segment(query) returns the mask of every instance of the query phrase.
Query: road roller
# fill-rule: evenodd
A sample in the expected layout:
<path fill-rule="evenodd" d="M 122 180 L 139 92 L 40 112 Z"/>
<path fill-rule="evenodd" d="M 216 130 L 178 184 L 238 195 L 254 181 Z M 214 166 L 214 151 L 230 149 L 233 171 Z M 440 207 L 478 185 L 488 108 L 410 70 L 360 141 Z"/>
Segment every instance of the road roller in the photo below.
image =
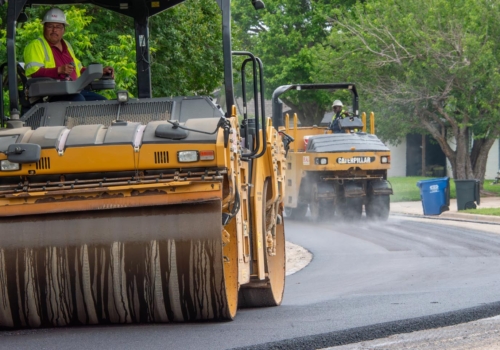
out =
<path fill-rule="evenodd" d="M 386 176 L 391 164 L 390 149 L 375 135 L 375 116 L 372 111 L 369 116 L 359 112 L 359 98 L 355 83 L 319 83 L 317 84 L 296 84 L 280 86 L 273 92 L 273 121 L 280 131 L 294 139 L 290 144 L 290 150 L 287 155 L 285 212 L 287 217 L 303 221 L 309 210 L 312 221 L 322 221 L 336 219 L 347 221 L 355 221 L 362 217 L 363 209 L 368 219 L 386 221 L 390 212 L 390 197 L 393 193 L 392 187 Z M 351 93 L 352 101 L 351 110 L 348 116 L 339 120 L 339 132 L 333 133 L 330 126 L 300 126 L 296 114 L 292 116 L 286 114 L 283 118 L 283 103 L 278 97 L 290 91 L 310 91 L 313 90 L 326 90 L 333 91 L 346 90 Z M 367 119 L 370 124 L 367 129 Z"/>
<path fill-rule="evenodd" d="M 16 24 L 26 6 L 68 3 L 60 0 L 9 0 L 7 5 L 7 62 L 0 67 L 0 72 L 8 87 L 8 101 L 1 100 L 2 127 L 0 131 L 0 329 L 134 323 L 183 322 L 206 320 L 233 320 L 239 307 L 267 307 L 281 305 L 285 283 L 285 244 L 283 210 L 286 150 L 281 137 L 262 107 L 252 118 L 237 115 L 233 93 L 233 56 L 243 56 L 243 66 L 252 67 L 253 79 L 254 88 L 263 96 L 262 61 L 249 52 L 231 51 L 230 0 L 217 0 L 222 17 L 225 104 L 221 106 L 209 96 L 152 97 L 147 24 L 149 17 L 176 5 L 182 1 L 101 0 L 98 5 L 134 19 L 136 38 L 138 95 L 132 98 L 127 91 L 118 91 L 116 99 L 100 101 L 50 102 L 52 96 L 77 93 L 90 87 L 95 90 L 115 87 L 114 83 L 102 75 L 103 65 L 91 64 L 75 81 L 27 78 L 21 64 L 17 62 L 15 40 Z M 265 102 L 256 100 L 257 108 Z"/>

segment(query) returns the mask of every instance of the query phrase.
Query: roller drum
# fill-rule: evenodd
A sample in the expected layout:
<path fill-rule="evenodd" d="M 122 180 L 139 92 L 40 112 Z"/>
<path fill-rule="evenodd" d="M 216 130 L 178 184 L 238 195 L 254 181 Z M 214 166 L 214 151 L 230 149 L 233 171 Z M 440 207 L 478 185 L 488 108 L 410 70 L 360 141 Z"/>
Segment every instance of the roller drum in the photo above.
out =
<path fill-rule="evenodd" d="M 221 201 L 212 201 L 196 204 L 114 209 L 88 212 L 14 217 L 0 219 L 0 328 L 26 328 L 94 324 L 191 321 L 209 319 L 232 319 L 234 313 L 228 303 L 224 274 L 224 261 L 221 234 Z"/>

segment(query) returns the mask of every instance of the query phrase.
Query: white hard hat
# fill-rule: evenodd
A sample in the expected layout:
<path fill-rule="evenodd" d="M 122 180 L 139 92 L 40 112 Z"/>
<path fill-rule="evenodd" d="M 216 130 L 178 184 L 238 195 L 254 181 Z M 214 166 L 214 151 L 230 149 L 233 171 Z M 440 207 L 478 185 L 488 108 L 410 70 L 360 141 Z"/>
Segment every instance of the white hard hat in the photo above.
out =
<path fill-rule="evenodd" d="M 338 106 L 343 107 L 343 105 L 341 101 L 339 100 L 335 100 L 333 103 L 332 107 Z"/>
<path fill-rule="evenodd" d="M 57 8 L 53 8 L 53 9 L 48 10 L 44 16 L 42 23 L 42 24 L 47 23 L 61 23 L 65 25 L 69 25 L 66 20 L 66 18 L 65 13 L 61 10 Z"/>

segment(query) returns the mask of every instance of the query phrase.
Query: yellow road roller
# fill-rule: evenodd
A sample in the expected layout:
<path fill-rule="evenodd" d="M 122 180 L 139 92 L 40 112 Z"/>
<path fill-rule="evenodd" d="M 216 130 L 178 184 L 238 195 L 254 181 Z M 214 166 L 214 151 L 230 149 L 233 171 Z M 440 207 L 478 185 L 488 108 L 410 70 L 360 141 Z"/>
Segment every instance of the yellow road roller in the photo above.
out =
<path fill-rule="evenodd" d="M 173 322 L 234 319 L 238 307 L 278 306 L 282 301 L 285 278 L 285 246 L 283 213 L 285 150 L 281 137 L 263 110 L 252 118 L 238 118 L 234 104 L 232 61 L 234 55 L 245 56 L 245 64 L 254 65 L 254 82 L 263 93 L 262 62 L 249 52 L 231 52 L 230 0 L 217 0 L 222 13 L 224 70 L 226 105 L 221 107 L 209 96 L 152 97 L 149 61 L 147 28 L 148 18 L 181 2 L 129 0 L 126 4 L 115 0 L 101 0 L 100 6 L 133 18 L 136 31 L 138 97 L 132 98 L 122 90 L 114 100 L 74 102 L 47 102 L 47 97 L 76 93 L 93 84 L 95 89 L 115 86 L 102 77 L 103 66 L 91 64 L 76 81 L 26 79 L 15 53 L 15 28 L 25 6 L 45 4 L 43 0 L 9 0 L 7 27 L 8 62 L 0 67 L 2 77 L 6 68 L 9 91 L 8 118 L 0 131 L 0 329 L 148 322 Z M 51 0 L 50 4 L 62 4 L 66 1 Z M 20 105 L 20 93 L 28 104 Z"/>
<path fill-rule="evenodd" d="M 390 195 L 394 194 L 386 175 L 391 163 L 390 149 L 375 135 L 375 116 L 370 112 L 370 132 L 367 132 L 367 113 L 359 113 L 359 99 L 355 84 L 351 83 L 326 83 L 324 84 L 299 84 L 280 86 L 273 92 L 273 122 L 285 135 L 289 135 L 295 140 L 291 143 L 286 162 L 286 188 L 285 209 L 287 216 L 299 220 L 304 219 L 309 209 L 313 222 L 336 218 L 351 221 L 358 220 L 362 215 L 364 206 L 367 218 L 378 220 L 387 220 L 390 212 Z M 292 90 L 304 91 L 309 90 L 346 90 L 351 92 L 352 100 L 352 110 L 350 116 L 339 120 L 339 132 L 333 133 L 330 127 L 320 126 L 299 126 L 297 116 L 283 118 L 282 103 L 278 96 Z"/>

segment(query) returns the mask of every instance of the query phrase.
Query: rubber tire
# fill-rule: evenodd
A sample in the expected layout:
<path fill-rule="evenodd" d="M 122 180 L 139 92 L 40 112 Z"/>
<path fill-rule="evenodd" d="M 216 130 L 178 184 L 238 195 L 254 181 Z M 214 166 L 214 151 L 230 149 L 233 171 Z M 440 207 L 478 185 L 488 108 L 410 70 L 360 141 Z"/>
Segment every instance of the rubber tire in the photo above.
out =
<path fill-rule="evenodd" d="M 387 221 L 389 216 L 390 210 L 390 199 L 389 195 L 380 195 L 376 196 L 371 196 L 368 200 L 368 202 L 365 207 L 366 215 L 369 219 Z"/>
<path fill-rule="evenodd" d="M 470 209 L 475 209 L 477 208 L 476 204 L 472 201 L 470 201 L 465 204 L 465 208 L 463 209 L 467 210 Z"/>
<path fill-rule="evenodd" d="M 296 208 L 288 208 L 290 207 L 285 208 L 287 217 L 294 220 L 304 220 L 305 217 L 307 213 L 308 208 L 308 204 L 304 203 L 299 203 Z"/>
<path fill-rule="evenodd" d="M 353 198 L 349 197 L 342 200 L 342 204 L 339 206 L 338 211 L 341 215 L 344 220 L 349 221 L 353 221 L 361 219 L 362 214 L 363 198 L 359 197 Z"/>
<path fill-rule="evenodd" d="M 322 200 L 320 201 L 316 201 L 309 204 L 309 206 L 311 213 L 311 217 L 314 222 L 318 222 L 325 221 L 332 219 L 335 214 L 335 204 L 333 200 Z"/>

